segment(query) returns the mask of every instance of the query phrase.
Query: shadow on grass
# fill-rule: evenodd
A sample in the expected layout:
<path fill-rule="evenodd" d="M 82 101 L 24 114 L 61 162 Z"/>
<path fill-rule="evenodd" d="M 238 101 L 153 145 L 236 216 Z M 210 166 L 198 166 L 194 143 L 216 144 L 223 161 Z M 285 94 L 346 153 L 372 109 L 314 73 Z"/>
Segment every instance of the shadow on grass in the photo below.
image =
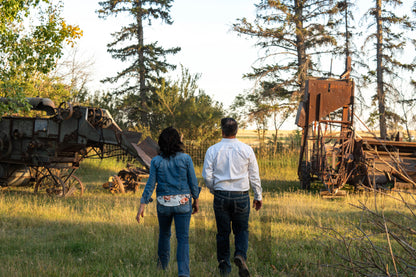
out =
<path fill-rule="evenodd" d="M 321 183 L 316 182 L 311 184 L 311 188 L 307 191 L 301 188 L 300 183 L 298 180 L 273 180 L 263 179 L 261 180 L 262 184 L 262 187 L 264 192 L 278 193 L 283 192 L 289 192 L 304 191 L 309 192 L 314 194 L 319 193 L 323 188 L 324 190 L 324 185 Z"/>
<path fill-rule="evenodd" d="M 28 186 L 20 187 L 8 186 L 10 187 L 5 187 L 0 190 L 0 195 L 8 195 L 23 196 L 36 195 L 34 192 L 34 187 L 32 186 Z"/>
<path fill-rule="evenodd" d="M 144 235 L 138 236 L 139 228 L 130 226 L 120 226 L 102 223 L 89 223 L 79 224 L 56 220 L 47 220 L 34 217 L 24 218 L 2 216 L 1 220 L 6 220 L 7 228 L 0 236 L 0 256 L 2 256 L 2 276 L 130 276 L 155 276 L 155 255 L 140 255 L 147 250 L 142 247 L 152 247 L 151 252 L 155 254 L 155 246 L 151 243 L 147 244 L 137 238 L 141 237 L 148 241 L 153 238 L 148 238 Z"/>
<path fill-rule="evenodd" d="M 85 162 L 81 164 L 79 169 L 75 172 L 75 175 L 79 177 L 82 181 L 83 182 L 87 183 L 92 182 L 101 182 L 103 183 L 107 181 L 109 177 L 113 175 L 117 175 L 118 173 L 122 168 L 103 169 L 100 165 L 99 163 L 87 163 Z"/>

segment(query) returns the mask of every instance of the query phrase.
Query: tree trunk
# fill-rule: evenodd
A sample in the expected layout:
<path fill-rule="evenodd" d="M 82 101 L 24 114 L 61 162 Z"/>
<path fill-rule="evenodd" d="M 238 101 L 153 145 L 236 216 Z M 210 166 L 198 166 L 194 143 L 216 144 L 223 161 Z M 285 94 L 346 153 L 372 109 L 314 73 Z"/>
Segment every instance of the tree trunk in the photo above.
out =
<path fill-rule="evenodd" d="M 138 46 L 137 53 L 138 51 L 139 76 L 139 86 L 140 106 L 139 104 L 140 110 L 140 117 L 142 122 L 146 127 L 148 124 L 146 109 L 146 89 L 145 70 L 144 47 L 143 25 L 142 18 L 142 0 L 136 0 L 136 4 L 137 12 L 136 11 L 137 29 Z"/>
<path fill-rule="evenodd" d="M 306 54 L 305 40 L 304 35 L 302 30 L 304 29 L 303 24 L 303 0 L 295 0 L 295 10 L 296 32 L 296 43 L 298 62 L 298 83 L 300 88 L 300 92 L 298 94 L 299 98 L 301 96 L 305 88 L 305 84 L 308 68 Z"/>
<path fill-rule="evenodd" d="M 383 79 L 383 59 L 382 54 L 383 38 L 382 21 L 381 12 L 382 4 L 382 0 L 376 0 L 376 10 L 377 38 L 377 70 L 377 95 L 379 115 L 379 119 L 380 137 L 386 140 L 387 134 L 386 120 L 385 99 L 385 95 Z"/>

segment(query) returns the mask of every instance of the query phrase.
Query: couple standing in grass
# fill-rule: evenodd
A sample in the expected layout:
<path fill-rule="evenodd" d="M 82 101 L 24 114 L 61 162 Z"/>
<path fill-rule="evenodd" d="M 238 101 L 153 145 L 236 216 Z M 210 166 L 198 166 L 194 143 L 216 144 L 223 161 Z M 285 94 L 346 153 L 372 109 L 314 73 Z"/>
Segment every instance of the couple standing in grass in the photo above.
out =
<path fill-rule="evenodd" d="M 229 234 L 233 231 L 235 238 L 234 262 L 239 269 L 239 276 L 250 276 L 248 268 L 246 264 L 248 244 L 248 223 L 250 210 L 249 189 L 251 184 L 254 194 L 253 207 L 258 211 L 262 206 L 262 191 L 257 162 L 252 148 L 236 139 L 238 127 L 237 122 L 231 118 L 222 118 L 221 123 L 223 140 L 207 149 L 202 173 L 206 186 L 214 196 L 214 207 L 217 229 L 217 256 L 220 274 L 224 276 L 229 275 L 231 271 Z M 197 213 L 199 209 L 198 200 L 200 190 L 195 173 L 191 157 L 183 152 L 183 144 L 176 129 L 169 127 L 161 132 L 159 139 L 160 154 L 152 159 L 149 176 L 141 200 L 141 204 L 136 219 L 140 224 L 140 217 L 143 217 L 146 204 L 148 204 L 156 184 L 157 210 L 159 225 L 158 258 L 158 267 L 166 269 L 169 261 L 171 225 L 174 218 L 177 241 L 177 260 L 179 276 L 189 276 L 189 229 L 191 214 Z"/>

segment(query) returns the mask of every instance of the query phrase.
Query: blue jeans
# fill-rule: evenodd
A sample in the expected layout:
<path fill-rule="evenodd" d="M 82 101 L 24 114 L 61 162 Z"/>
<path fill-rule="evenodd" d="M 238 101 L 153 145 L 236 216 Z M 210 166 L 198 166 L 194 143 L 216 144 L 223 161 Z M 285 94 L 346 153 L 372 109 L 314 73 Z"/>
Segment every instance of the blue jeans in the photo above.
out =
<path fill-rule="evenodd" d="M 230 245 L 229 236 L 231 232 L 231 227 L 235 238 L 235 249 L 234 256 L 240 255 L 245 259 L 247 258 L 248 240 L 248 225 L 250 209 L 250 201 L 248 192 L 240 192 L 214 191 L 214 209 L 217 227 L 217 258 L 219 263 L 226 263 L 227 271 L 231 272 L 230 253 Z"/>
<path fill-rule="evenodd" d="M 178 269 L 178 275 L 189 276 L 190 272 L 189 267 L 189 229 L 192 210 L 191 201 L 187 204 L 173 207 L 163 206 L 158 203 L 157 206 L 157 212 L 159 224 L 158 258 L 158 262 L 163 269 L 166 269 L 168 265 L 170 256 L 170 247 L 171 227 L 172 219 L 174 219 L 177 242 L 177 253 L 176 253 Z"/>

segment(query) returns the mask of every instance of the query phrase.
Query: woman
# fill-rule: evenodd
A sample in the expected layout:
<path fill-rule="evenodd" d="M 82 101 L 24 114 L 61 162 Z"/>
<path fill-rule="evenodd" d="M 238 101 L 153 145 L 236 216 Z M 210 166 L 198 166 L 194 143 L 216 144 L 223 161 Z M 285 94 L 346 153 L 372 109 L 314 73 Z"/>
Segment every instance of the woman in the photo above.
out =
<path fill-rule="evenodd" d="M 198 200 L 200 190 L 195 173 L 191 157 L 187 154 L 183 153 L 183 146 L 178 131 L 172 127 L 168 127 L 161 132 L 158 142 L 160 149 L 160 154 L 152 159 L 150 168 L 149 177 L 142 195 L 140 208 L 135 219 L 140 223 L 140 217 L 143 217 L 146 204 L 148 204 L 155 187 L 156 182 L 157 211 L 159 226 L 158 257 L 158 265 L 163 269 L 167 268 L 169 260 L 171 227 L 172 220 L 174 218 L 177 241 L 177 254 L 178 276 L 189 276 L 189 228 L 191 215 L 199 211 Z"/>

